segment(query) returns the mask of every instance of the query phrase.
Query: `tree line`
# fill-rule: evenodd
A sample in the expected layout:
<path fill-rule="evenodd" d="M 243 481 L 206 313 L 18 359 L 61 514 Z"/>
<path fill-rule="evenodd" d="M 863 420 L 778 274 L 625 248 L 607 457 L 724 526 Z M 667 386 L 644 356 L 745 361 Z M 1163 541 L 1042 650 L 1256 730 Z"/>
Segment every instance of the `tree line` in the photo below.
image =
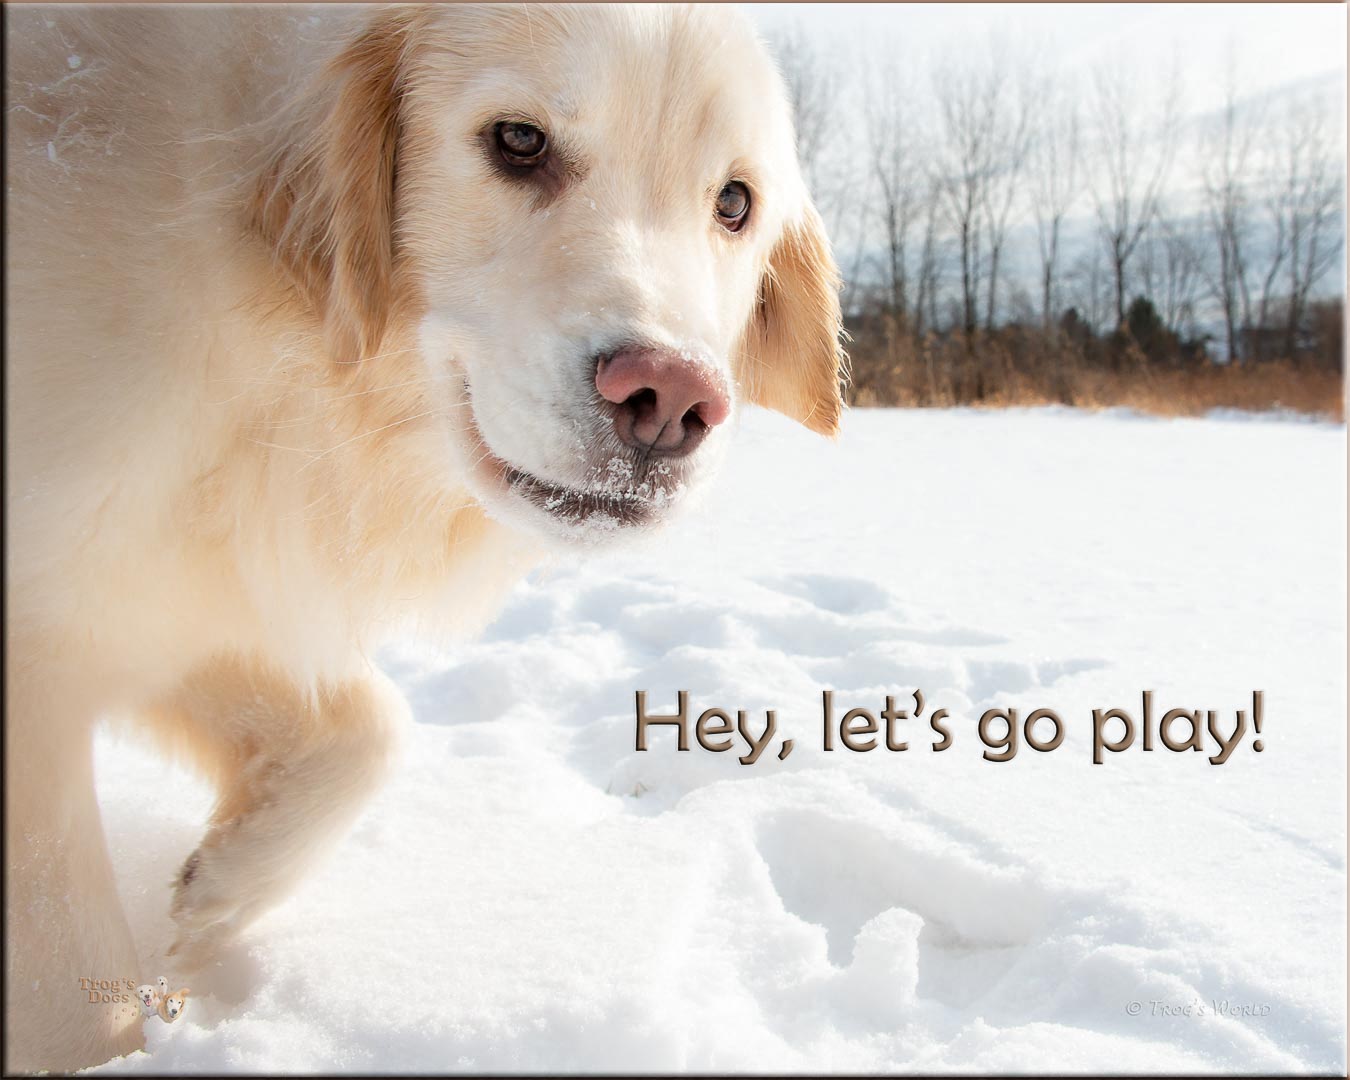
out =
<path fill-rule="evenodd" d="M 916 65 L 885 40 L 851 56 L 821 48 L 799 26 L 771 40 L 795 108 L 801 166 L 833 239 L 845 282 L 846 325 L 853 337 L 854 398 L 884 403 L 997 399 L 1015 374 L 1041 398 L 1072 401 L 1084 371 L 1134 375 L 1215 365 L 1234 372 L 1260 365 L 1341 372 L 1345 158 L 1338 103 L 1323 84 L 1277 94 L 1247 95 L 1231 61 L 1221 106 L 1189 112 L 1179 63 L 1149 72 L 1121 63 L 1076 73 L 993 40 Z"/>

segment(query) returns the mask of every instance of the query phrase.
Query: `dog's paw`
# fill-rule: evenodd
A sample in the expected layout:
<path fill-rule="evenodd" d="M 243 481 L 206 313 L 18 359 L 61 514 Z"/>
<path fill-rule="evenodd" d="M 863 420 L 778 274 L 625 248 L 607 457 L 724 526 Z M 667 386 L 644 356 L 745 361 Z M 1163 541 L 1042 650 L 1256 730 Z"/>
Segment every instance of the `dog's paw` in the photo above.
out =
<path fill-rule="evenodd" d="M 227 944 L 238 934 L 244 898 L 219 870 L 208 849 L 199 848 L 186 859 L 175 883 L 170 915 L 177 927 L 177 934 L 168 952 L 184 971 L 195 970 L 210 961 L 219 948 Z"/>

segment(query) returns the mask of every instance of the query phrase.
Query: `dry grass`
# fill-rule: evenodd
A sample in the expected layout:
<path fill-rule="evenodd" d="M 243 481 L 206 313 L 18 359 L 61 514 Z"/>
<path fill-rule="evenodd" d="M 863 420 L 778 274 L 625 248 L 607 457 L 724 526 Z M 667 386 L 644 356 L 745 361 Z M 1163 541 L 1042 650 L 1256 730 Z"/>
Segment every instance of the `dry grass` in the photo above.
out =
<path fill-rule="evenodd" d="M 1079 351 L 1066 344 L 1051 348 L 1027 335 L 995 334 L 967 348 L 960 339 L 856 341 L 852 348 L 854 379 L 849 398 L 854 405 L 929 407 L 965 405 L 996 407 L 1065 404 L 1088 408 L 1125 407 L 1164 416 L 1201 415 L 1218 407 L 1252 411 L 1288 410 L 1345 421 L 1344 371 L 1285 361 L 1271 361 L 1244 367 L 1199 363 L 1171 366 L 1151 363 L 1131 345 L 1109 362 L 1087 362 Z"/>
<path fill-rule="evenodd" d="M 1345 421 L 1344 380 L 1341 372 L 1301 369 L 1287 362 L 1272 362 L 1249 368 L 1210 367 L 1193 370 L 1152 372 L 1128 377 L 1113 372 L 1083 371 L 1076 374 L 1073 387 L 1074 403 L 1090 407 L 1125 406 L 1160 415 L 1200 415 L 1218 407 L 1261 412 L 1280 408 Z"/>

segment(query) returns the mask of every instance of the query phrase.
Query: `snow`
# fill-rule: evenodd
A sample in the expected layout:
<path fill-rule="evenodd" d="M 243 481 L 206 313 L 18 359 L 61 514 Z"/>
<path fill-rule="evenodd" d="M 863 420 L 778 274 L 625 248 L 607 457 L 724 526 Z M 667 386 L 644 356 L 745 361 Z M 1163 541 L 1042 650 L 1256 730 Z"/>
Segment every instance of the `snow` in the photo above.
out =
<path fill-rule="evenodd" d="M 558 564 L 521 584 L 480 640 L 452 647 L 406 642 L 384 657 L 417 715 L 400 769 L 332 861 L 190 984 L 187 1012 L 173 1025 L 147 1019 L 148 1052 L 105 1065 L 101 1072 L 360 1071 L 1345 1071 L 1346 435 L 1339 425 L 1040 411 L 854 411 L 833 446 L 757 409 L 743 417 L 724 471 L 698 509 L 649 544 Z M 166 971 L 168 883 L 200 832 L 210 793 L 131 745 L 103 739 L 97 760 L 110 843 L 148 972 Z M 1092 708 L 1138 710 L 1143 689 L 1164 709 L 1214 709 L 1224 733 L 1264 690 L 1263 753 L 1249 730 L 1222 766 L 1200 753 L 1131 747 L 1092 765 Z M 775 742 L 752 766 L 731 753 L 677 752 L 671 727 L 651 728 L 647 753 L 635 751 L 634 691 L 647 690 L 648 710 L 669 714 L 685 689 L 691 717 L 717 706 L 759 733 L 775 709 Z M 821 690 L 834 690 L 835 713 L 924 695 L 924 714 L 897 724 L 905 752 L 821 750 Z M 984 709 L 1044 707 L 1064 718 L 1065 740 L 1057 750 L 989 762 L 975 726 Z M 939 753 L 927 718 L 946 707 L 953 745 Z M 156 791 L 163 821 L 148 834 L 136 799 Z"/>

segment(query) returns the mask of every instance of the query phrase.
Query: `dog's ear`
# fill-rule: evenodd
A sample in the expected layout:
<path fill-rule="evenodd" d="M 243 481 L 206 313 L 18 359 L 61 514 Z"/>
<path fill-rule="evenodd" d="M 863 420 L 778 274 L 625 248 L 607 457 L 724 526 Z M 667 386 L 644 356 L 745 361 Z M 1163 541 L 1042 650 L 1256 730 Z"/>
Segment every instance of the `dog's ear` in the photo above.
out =
<path fill-rule="evenodd" d="M 407 52 L 420 16 L 403 8 L 376 14 L 361 33 L 336 56 L 301 97 L 280 141 L 269 150 L 251 204 L 253 223 L 305 303 L 322 322 L 327 345 L 334 360 L 349 362 L 374 354 L 388 325 L 395 294 L 395 186 Z"/>
<path fill-rule="evenodd" d="M 838 432 L 842 406 L 842 381 L 846 376 L 846 359 L 841 346 L 842 321 L 839 298 L 840 278 L 818 213 L 808 204 L 799 220 L 789 223 L 772 251 L 761 280 L 758 307 L 746 334 L 742 351 L 742 377 L 749 401 L 788 415 L 814 431 L 833 437 Z"/>

